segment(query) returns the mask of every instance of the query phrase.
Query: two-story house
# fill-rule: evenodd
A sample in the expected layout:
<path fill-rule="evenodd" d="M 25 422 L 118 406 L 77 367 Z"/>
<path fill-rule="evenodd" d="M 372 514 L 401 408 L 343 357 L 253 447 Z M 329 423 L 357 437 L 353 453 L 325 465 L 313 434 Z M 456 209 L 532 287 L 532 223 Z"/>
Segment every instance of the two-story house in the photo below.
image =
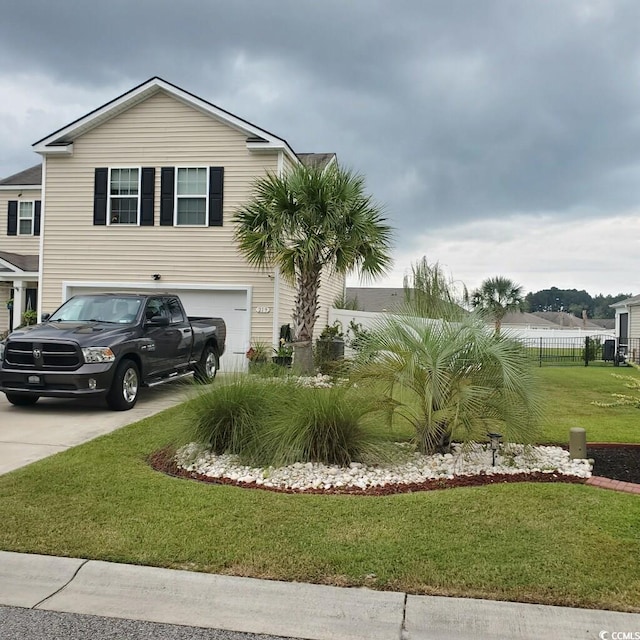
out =
<path fill-rule="evenodd" d="M 22 313 L 27 309 L 36 309 L 38 280 L 41 225 L 41 166 L 37 165 L 0 181 L 0 270 L 0 334 L 9 329 L 20 324 Z"/>
<path fill-rule="evenodd" d="M 80 292 L 119 291 L 169 291 L 178 293 L 190 315 L 223 316 L 228 326 L 228 347 L 221 366 L 226 369 L 245 368 L 245 353 L 250 341 L 278 343 L 281 325 L 291 324 L 295 290 L 276 270 L 260 271 L 249 265 L 237 251 L 232 220 L 235 209 L 250 198 L 255 180 L 269 172 L 285 172 L 299 162 L 335 163 L 334 154 L 295 154 L 286 141 L 157 77 L 152 79 L 35 143 L 34 150 L 42 156 L 41 181 L 37 182 L 38 166 L 0 182 L 0 212 L 5 218 L 0 230 L 7 233 L 0 243 L 0 281 L 6 301 L 13 296 L 13 325 L 18 324 L 23 310 L 35 303 L 39 312 L 53 311 L 65 299 Z M 322 280 L 319 323 L 326 323 L 333 300 L 344 292 L 344 277 L 328 275 Z M 8 324 L 7 309 L 2 310 L 0 329 Z"/>

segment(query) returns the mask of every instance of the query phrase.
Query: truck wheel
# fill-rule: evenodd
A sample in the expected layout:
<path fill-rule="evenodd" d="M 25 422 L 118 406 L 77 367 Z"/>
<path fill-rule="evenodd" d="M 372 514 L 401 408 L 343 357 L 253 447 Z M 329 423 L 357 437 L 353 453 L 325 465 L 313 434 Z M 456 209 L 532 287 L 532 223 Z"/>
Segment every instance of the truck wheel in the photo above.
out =
<path fill-rule="evenodd" d="M 117 367 L 111 387 L 106 397 L 106 401 L 109 408 L 113 410 L 120 411 L 129 410 L 135 405 L 138 398 L 139 388 L 139 371 L 137 366 L 132 360 L 124 359 Z"/>
<path fill-rule="evenodd" d="M 219 365 L 219 357 L 215 350 L 212 346 L 207 346 L 203 351 L 201 358 L 195 369 L 195 378 L 198 382 L 206 384 L 212 381 L 216 376 Z"/>
<path fill-rule="evenodd" d="M 38 395 L 34 395 L 18 394 L 7 393 L 6 395 L 7 401 L 16 406 L 29 406 L 34 404 L 38 401 L 39 397 Z"/>

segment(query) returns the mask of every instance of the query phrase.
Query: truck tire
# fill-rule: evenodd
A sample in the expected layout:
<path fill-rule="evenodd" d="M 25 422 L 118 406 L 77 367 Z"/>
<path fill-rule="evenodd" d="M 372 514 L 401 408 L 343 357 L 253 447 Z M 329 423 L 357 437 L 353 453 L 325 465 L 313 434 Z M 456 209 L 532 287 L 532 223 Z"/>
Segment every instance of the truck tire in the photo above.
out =
<path fill-rule="evenodd" d="M 8 402 L 16 406 L 29 406 L 34 404 L 38 401 L 39 397 L 38 395 L 30 394 L 20 394 L 6 393 L 6 397 Z"/>
<path fill-rule="evenodd" d="M 140 377 L 139 370 L 135 362 L 126 358 L 120 362 L 116 370 L 111 387 L 106 396 L 106 401 L 109 408 L 116 411 L 123 411 L 131 409 L 137 403 L 140 385 Z"/>
<path fill-rule="evenodd" d="M 204 384 L 212 382 L 216 375 L 219 367 L 219 357 L 213 346 L 209 345 L 204 348 L 204 349 L 199 362 L 198 363 L 195 368 L 194 376 L 197 381 Z"/>

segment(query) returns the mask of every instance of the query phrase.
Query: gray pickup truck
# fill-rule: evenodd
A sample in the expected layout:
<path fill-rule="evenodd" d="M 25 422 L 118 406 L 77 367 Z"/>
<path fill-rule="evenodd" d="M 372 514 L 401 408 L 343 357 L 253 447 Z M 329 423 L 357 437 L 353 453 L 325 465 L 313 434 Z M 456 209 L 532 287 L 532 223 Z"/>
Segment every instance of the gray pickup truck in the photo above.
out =
<path fill-rule="evenodd" d="M 215 377 L 225 347 L 226 327 L 222 318 L 196 318 L 187 316 L 178 297 L 170 294 L 151 295 L 144 294 L 108 293 L 73 296 L 40 324 L 21 328 L 13 332 L 0 347 L 0 389 L 13 405 L 32 405 L 41 397 L 70 397 L 103 396 L 112 410 L 128 410 L 136 404 L 141 386 L 152 386 L 193 374 L 199 382 L 209 382 Z"/>

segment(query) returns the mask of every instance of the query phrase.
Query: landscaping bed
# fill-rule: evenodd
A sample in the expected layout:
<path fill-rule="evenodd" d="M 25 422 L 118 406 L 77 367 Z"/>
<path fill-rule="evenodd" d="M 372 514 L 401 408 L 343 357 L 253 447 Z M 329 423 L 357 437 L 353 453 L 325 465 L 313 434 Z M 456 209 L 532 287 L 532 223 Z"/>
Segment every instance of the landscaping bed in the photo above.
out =
<path fill-rule="evenodd" d="M 168 474 L 216 484 L 230 484 L 242 487 L 289 493 L 320 493 L 362 495 L 382 495 L 458 487 L 513 482 L 584 482 L 591 474 L 591 464 L 586 460 L 571 460 L 568 451 L 560 447 L 505 444 L 494 458 L 490 445 L 478 443 L 452 444 L 450 453 L 426 455 L 420 453 L 407 443 L 388 444 L 388 453 L 393 457 L 385 463 L 369 465 L 354 461 L 349 466 L 306 461 L 283 466 L 253 467 L 243 464 L 239 456 L 231 454 L 216 455 L 207 447 L 193 442 L 177 449 L 165 449 L 150 457 L 152 467 Z"/>
<path fill-rule="evenodd" d="M 587 455 L 594 460 L 593 475 L 600 476 L 620 481 L 640 484 L 640 445 L 596 444 L 587 446 Z"/>

